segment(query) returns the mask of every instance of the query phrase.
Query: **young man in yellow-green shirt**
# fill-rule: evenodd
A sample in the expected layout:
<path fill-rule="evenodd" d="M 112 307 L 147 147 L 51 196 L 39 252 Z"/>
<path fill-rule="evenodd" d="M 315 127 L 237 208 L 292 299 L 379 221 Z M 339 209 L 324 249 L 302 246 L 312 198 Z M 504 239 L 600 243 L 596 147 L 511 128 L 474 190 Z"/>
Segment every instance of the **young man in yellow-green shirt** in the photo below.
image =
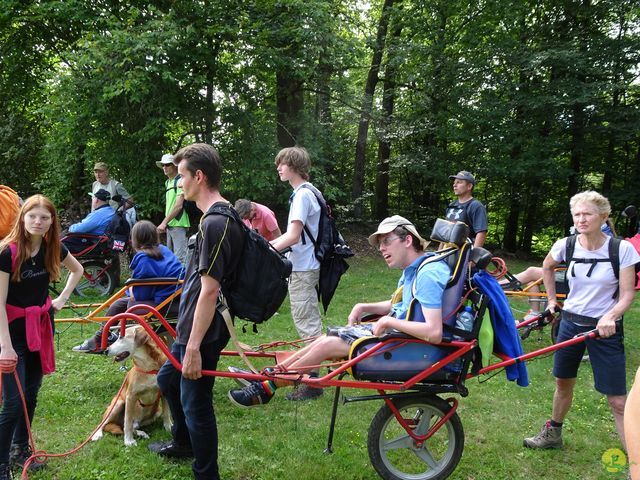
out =
<path fill-rule="evenodd" d="M 186 265 L 187 259 L 187 252 L 188 230 L 190 226 L 189 216 L 183 208 L 184 198 L 176 165 L 173 162 L 174 157 L 170 154 L 165 154 L 160 161 L 156 162 L 157 166 L 162 169 L 167 178 L 165 182 L 165 217 L 157 228 L 159 234 L 166 233 L 166 237 L 167 247 L 173 251 L 183 265 Z"/>

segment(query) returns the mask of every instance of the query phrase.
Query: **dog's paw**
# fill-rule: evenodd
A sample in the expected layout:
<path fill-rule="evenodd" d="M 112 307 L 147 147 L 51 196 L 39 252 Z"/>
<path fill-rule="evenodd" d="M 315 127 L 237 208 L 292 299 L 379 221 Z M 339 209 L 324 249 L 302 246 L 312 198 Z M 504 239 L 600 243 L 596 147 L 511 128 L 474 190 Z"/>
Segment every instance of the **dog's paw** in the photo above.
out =
<path fill-rule="evenodd" d="M 124 441 L 125 446 L 128 447 L 137 445 L 137 443 L 135 439 L 133 438 L 125 438 Z"/>
<path fill-rule="evenodd" d="M 171 431 L 173 425 L 172 422 L 165 422 L 163 425 L 165 430 L 167 431 Z"/>
<path fill-rule="evenodd" d="M 93 434 L 93 435 L 91 438 L 92 441 L 96 441 L 101 439 L 103 437 L 103 433 L 102 429 Z"/>
<path fill-rule="evenodd" d="M 141 430 L 135 430 L 135 434 L 140 437 L 145 439 L 149 439 L 150 438 L 148 434 L 145 432 Z"/>

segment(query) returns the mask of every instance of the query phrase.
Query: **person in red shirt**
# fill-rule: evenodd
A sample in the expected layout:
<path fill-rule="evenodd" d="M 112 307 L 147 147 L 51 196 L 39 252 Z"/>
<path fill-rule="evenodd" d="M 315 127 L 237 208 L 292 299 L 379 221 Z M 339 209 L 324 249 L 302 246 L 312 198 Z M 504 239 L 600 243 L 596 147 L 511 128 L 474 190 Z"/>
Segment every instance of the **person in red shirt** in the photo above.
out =
<path fill-rule="evenodd" d="M 278 225 L 277 220 L 273 211 L 264 205 L 244 199 L 240 199 L 235 202 L 234 208 L 247 226 L 258 231 L 266 240 L 270 241 L 282 235 L 281 231 Z"/>

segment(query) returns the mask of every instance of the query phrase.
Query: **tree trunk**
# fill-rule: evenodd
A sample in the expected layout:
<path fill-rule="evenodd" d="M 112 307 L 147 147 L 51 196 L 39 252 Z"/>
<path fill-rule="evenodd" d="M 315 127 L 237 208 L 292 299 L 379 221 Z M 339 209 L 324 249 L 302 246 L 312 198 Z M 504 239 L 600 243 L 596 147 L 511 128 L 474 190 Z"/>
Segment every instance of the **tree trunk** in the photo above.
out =
<path fill-rule="evenodd" d="M 303 81 L 294 78 L 292 71 L 277 71 L 276 78 L 277 130 L 277 137 L 280 148 L 295 146 L 300 138 L 300 115 L 304 107 L 303 86 Z"/>
<path fill-rule="evenodd" d="M 397 70 L 394 62 L 387 60 L 387 62 L 383 87 L 383 99 L 382 103 L 383 117 L 381 128 L 381 132 L 378 147 L 378 158 L 375 191 L 375 217 L 380 220 L 389 216 L 388 190 L 389 184 L 389 166 L 391 150 L 390 129 L 394 110 L 395 100 L 395 83 Z M 394 40 L 400 38 L 402 30 L 402 23 L 398 23 L 394 29 L 392 36 Z"/>
<path fill-rule="evenodd" d="M 390 13 L 395 0 L 385 0 L 379 22 L 377 31 L 376 40 L 372 57 L 371 64 L 368 74 L 361 109 L 361 114 L 358 129 L 354 165 L 354 175 L 352 185 L 352 200 L 354 203 L 354 214 L 357 218 L 361 216 L 363 208 L 362 201 L 362 196 L 364 189 L 364 182 L 365 172 L 367 139 L 371 114 L 373 106 L 373 98 L 376 86 L 379 80 L 379 72 L 383 54 L 389 21 Z"/>

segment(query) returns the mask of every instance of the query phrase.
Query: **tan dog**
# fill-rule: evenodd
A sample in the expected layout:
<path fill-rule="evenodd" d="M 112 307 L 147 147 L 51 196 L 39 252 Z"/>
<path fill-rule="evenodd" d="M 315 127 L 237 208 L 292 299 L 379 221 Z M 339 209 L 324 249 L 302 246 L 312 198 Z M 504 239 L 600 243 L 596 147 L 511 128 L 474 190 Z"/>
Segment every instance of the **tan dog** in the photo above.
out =
<path fill-rule="evenodd" d="M 126 375 L 123 386 L 118 395 L 113 398 L 107 412 L 113 408 L 109 416 L 105 421 L 103 427 L 92 436 L 93 442 L 103 437 L 103 430 L 116 435 L 124 433 L 124 446 L 131 446 L 136 444 L 134 434 L 144 438 L 149 438 L 147 434 L 138 428 L 149 424 L 158 418 L 162 416 L 164 428 L 169 431 L 172 425 L 171 414 L 166 400 L 161 396 L 156 377 L 157 372 L 166 360 L 166 356 L 150 338 L 142 326 L 135 326 L 126 328 L 125 336 L 120 338 L 107 349 L 106 354 L 114 357 L 114 361 L 121 362 L 130 357 L 133 359 L 133 367 Z"/>

